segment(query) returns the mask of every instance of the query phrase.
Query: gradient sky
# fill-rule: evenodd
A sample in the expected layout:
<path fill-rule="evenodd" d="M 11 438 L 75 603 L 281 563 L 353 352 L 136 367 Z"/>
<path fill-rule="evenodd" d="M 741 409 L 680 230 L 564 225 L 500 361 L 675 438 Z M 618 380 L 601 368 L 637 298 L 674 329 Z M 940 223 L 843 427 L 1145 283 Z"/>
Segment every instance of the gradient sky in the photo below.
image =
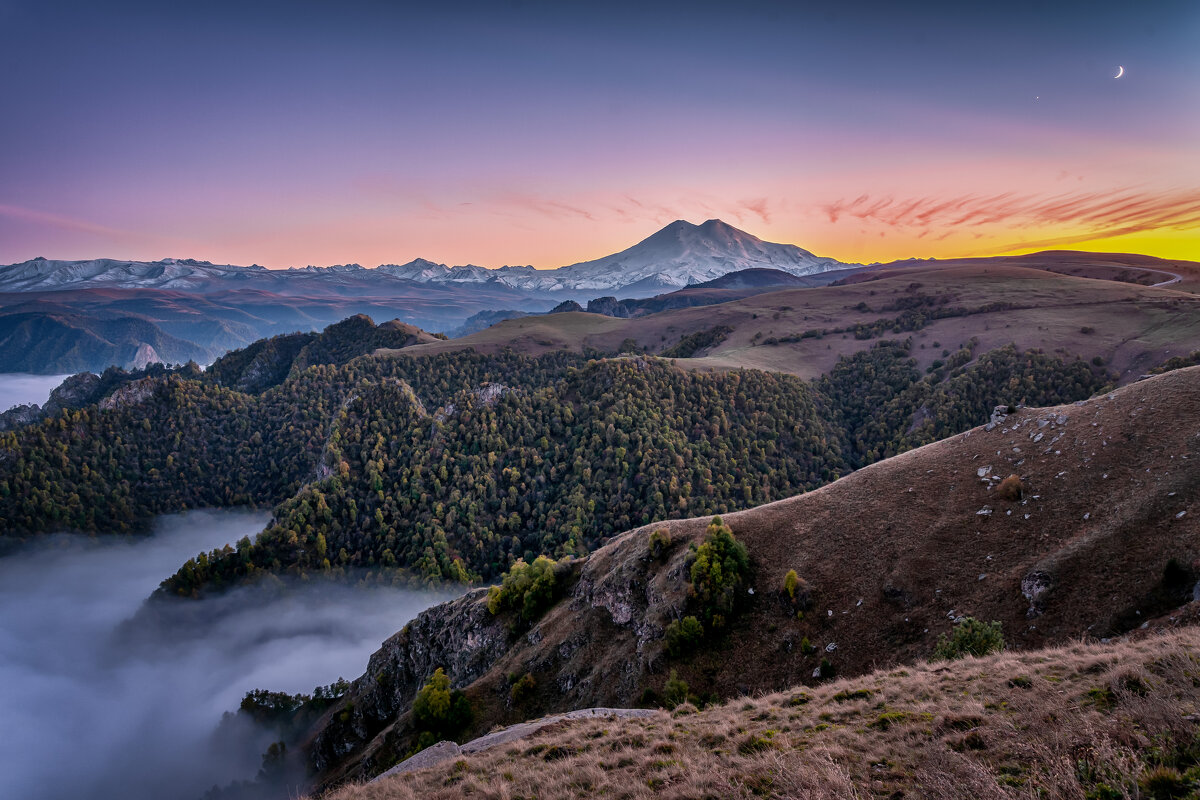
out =
<path fill-rule="evenodd" d="M 1193 0 L 1128 2 L 890 2 L 692 3 L 440 2 L 435 11 L 381 0 L 259 2 L 0 0 L 0 264 L 32 258 L 191 258 L 271 266 L 400 263 L 419 256 L 446 263 L 563 265 L 620 250 L 674 220 L 718 217 L 759 236 L 848 261 L 992 254 L 1064 247 L 1200 258 L 1200 3 Z"/>

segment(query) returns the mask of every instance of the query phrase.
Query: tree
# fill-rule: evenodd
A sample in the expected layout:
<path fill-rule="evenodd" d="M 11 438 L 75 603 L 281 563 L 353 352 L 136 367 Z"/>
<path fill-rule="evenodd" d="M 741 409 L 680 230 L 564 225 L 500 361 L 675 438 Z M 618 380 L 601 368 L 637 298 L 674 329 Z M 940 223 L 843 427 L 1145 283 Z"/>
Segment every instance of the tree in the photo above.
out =
<path fill-rule="evenodd" d="M 461 733 L 473 720 L 473 711 L 469 702 L 464 693 L 458 690 L 451 690 L 449 677 L 445 673 L 443 668 L 439 667 L 417 693 L 412 706 L 412 715 L 415 726 L 421 732 L 449 738 Z"/>
<path fill-rule="evenodd" d="M 718 516 L 713 518 L 706 532 L 706 539 L 697 549 L 690 571 L 690 592 L 705 623 L 715 629 L 723 627 L 725 620 L 734 612 L 739 595 L 749 571 L 749 556 L 745 546 L 736 540 L 731 529 Z"/>

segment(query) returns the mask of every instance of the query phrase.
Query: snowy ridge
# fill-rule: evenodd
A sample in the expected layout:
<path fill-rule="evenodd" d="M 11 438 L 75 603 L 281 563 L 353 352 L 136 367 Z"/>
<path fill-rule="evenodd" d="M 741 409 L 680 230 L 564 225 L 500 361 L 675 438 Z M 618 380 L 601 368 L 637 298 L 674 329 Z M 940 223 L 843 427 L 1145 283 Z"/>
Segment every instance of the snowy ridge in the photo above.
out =
<path fill-rule="evenodd" d="M 387 284 L 402 281 L 409 284 L 491 284 L 534 293 L 594 291 L 605 292 L 625 291 L 648 295 L 714 279 L 732 272 L 755 267 L 777 269 L 800 276 L 853 266 L 819 256 L 794 245 L 770 243 L 713 218 L 698 226 L 679 219 L 625 251 L 607 257 L 543 271 L 529 266 L 505 266 L 493 270 L 475 265 L 448 266 L 419 258 L 402 265 L 388 264 L 371 269 L 355 264 L 270 270 L 257 266 L 216 265 L 187 258 L 146 262 L 99 259 L 87 261 L 58 261 L 41 258 L 0 267 L 0 292 L 48 291 L 83 288 L 149 288 L 182 291 L 210 291 L 281 283 L 288 279 L 345 284 L 377 284 L 386 292 Z"/>

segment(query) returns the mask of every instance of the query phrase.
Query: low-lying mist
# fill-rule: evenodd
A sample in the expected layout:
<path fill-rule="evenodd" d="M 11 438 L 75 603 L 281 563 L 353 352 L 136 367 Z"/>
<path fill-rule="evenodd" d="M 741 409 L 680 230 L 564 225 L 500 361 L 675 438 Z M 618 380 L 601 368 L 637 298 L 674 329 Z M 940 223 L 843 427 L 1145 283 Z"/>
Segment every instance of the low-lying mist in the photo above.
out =
<path fill-rule="evenodd" d="M 267 519 L 263 513 L 199 511 L 160 518 L 153 536 L 139 539 L 88 539 L 68 535 L 46 538 L 0 559 L 0 727 L 0 794 L 24 800 L 194 798 L 213 786 L 255 777 L 270 736 L 246 723 L 217 726 L 252 687 L 303 693 L 344 676 L 350 680 L 364 671 L 370 653 L 420 611 L 451 595 L 393 589 L 317 584 L 293 585 L 286 592 L 254 587 L 190 605 L 185 618 L 207 618 L 212 624 L 179 623 L 113 635 L 163 579 L 191 556 L 259 531 Z"/>
<path fill-rule="evenodd" d="M 53 390 L 59 386 L 69 375 L 36 375 L 24 373 L 0 373 L 0 413 L 17 405 L 34 404 L 42 405 L 46 402 Z"/>

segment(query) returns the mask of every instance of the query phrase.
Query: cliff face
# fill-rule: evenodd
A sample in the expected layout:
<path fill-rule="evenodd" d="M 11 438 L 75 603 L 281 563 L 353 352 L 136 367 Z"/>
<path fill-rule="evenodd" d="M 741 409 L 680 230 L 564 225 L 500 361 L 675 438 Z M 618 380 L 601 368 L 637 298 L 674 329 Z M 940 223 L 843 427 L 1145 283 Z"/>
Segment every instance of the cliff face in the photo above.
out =
<path fill-rule="evenodd" d="M 309 764 L 323 786 L 349 778 L 374 776 L 406 755 L 407 714 L 418 689 L 438 667 L 443 667 L 455 688 L 465 688 L 476 710 L 476 722 L 469 735 L 482 735 L 495 724 L 513 723 L 537 714 L 603 705 L 634 706 L 652 674 L 661 666 L 661 640 L 665 624 L 682 612 L 687 597 L 683 575 L 687 547 L 678 539 L 666 564 L 650 558 L 644 544 L 651 526 L 625 534 L 584 561 L 576 562 L 562 600 L 526 631 L 514 635 L 508 618 L 493 616 L 487 609 L 487 590 L 478 590 L 422 613 L 371 657 L 365 674 L 356 681 L 346 699 L 323 717 L 311 733 L 307 748 Z M 510 675 L 534 675 L 539 685 L 534 697 L 515 704 L 510 696 Z"/>
<path fill-rule="evenodd" d="M 381 743 L 374 740 L 392 726 L 397 717 L 407 710 L 419 688 L 438 667 L 444 668 L 455 686 L 468 685 L 483 675 L 508 648 L 509 638 L 505 626 L 486 610 L 486 590 L 477 590 L 457 599 L 425 611 L 385 642 L 369 661 L 366 673 L 354 682 L 349 701 L 338 706 L 320 722 L 311 741 L 308 760 L 319 773 L 327 772 L 356 774 L 376 767 L 375 752 Z M 356 756 L 354 765 L 345 763 L 352 756 Z"/>

